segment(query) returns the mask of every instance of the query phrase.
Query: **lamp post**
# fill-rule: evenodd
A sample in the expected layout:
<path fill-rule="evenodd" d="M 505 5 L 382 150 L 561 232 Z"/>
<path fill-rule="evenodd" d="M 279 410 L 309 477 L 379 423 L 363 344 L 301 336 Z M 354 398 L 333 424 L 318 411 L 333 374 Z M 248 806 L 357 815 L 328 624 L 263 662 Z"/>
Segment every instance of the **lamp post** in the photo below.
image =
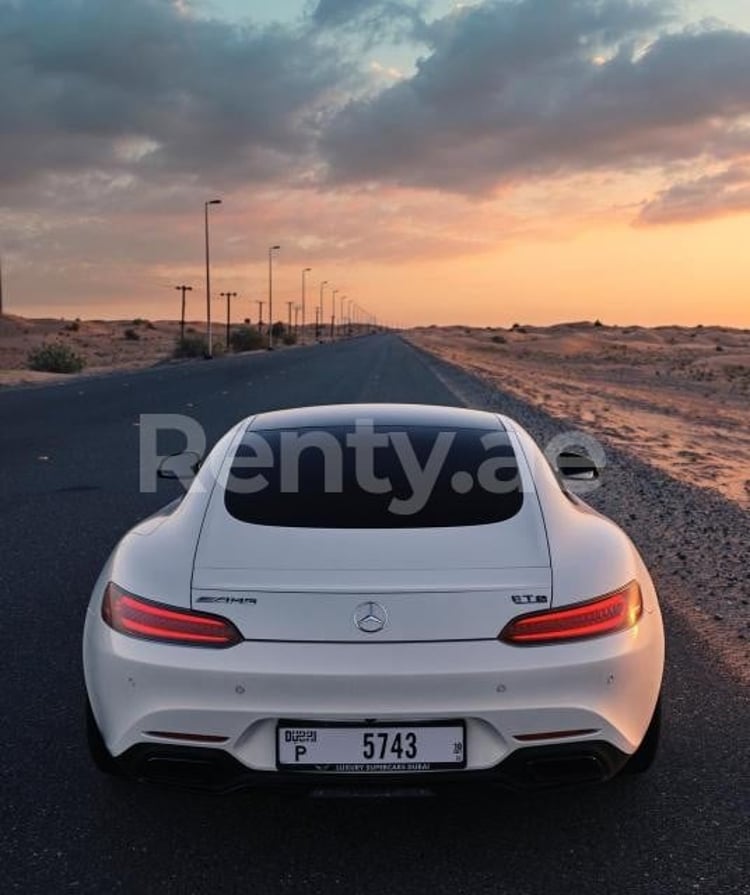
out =
<path fill-rule="evenodd" d="M 313 268 L 307 267 L 302 270 L 301 279 L 302 279 L 301 302 L 302 324 L 302 335 L 304 339 L 306 308 L 306 274 L 310 272 Z"/>
<path fill-rule="evenodd" d="M 339 326 L 339 332 L 343 338 L 344 332 L 344 303 L 346 299 L 346 295 L 341 294 L 340 299 L 340 303 Z"/>
<path fill-rule="evenodd" d="M 331 319 L 331 323 L 330 336 L 332 342 L 334 338 L 335 315 L 336 305 L 336 295 L 340 290 L 333 288 L 331 298 L 331 306 L 332 310 Z"/>
<path fill-rule="evenodd" d="M 273 294 L 273 278 L 272 274 L 273 268 L 273 252 L 281 249 L 280 245 L 275 245 L 268 248 L 269 282 L 269 327 L 268 350 L 273 350 L 273 312 L 272 308 Z"/>
<path fill-rule="evenodd" d="M 328 281 L 322 281 L 320 284 L 320 290 L 319 303 L 316 316 L 316 331 L 315 329 L 316 339 L 320 338 L 320 327 L 323 322 L 323 294 L 324 288 L 328 283 Z"/>
<path fill-rule="evenodd" d="M 184 341 L 185 321 L 186 299 L 185 295 L 187 291 L 192 291 L 192 287 L 187 285 L 174 286 L 177 291 L 181 291 L 181 307 L 180 330 L 180 342 Z"/>
<path fill-rule="evenodd" d="M 217 205 L 222 204 L 222 199 L 213 199 L 204 202 L 204 216 L 205 250 L 206 282 L 207 343 L 207 359 L 212 357 L 211 304 L 210 303 L 211 299 L 210 288 L 210 261 L 209 238 L 209 215 L 208 210 L 210 205 Z"/>
<path fill-rule="evenodd" d="M 259 309 L 258 326 L 258 332 L 262 334 L 263 316 L 263 309 L 265 302 L 262 300 L 256 300 L 256 305 L 257 303 Z"/>

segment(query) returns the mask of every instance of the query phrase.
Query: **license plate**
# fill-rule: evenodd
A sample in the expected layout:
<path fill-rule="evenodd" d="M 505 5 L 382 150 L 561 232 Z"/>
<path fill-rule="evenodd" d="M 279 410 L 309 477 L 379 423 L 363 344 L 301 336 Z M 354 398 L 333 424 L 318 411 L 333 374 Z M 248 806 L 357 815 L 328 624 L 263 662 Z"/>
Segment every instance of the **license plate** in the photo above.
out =
<path fill-rule="evenodd" d="M 277 727 L 277 768 L 286 771 L 312 771 L 330 773 L 384 773 L 415 772 L 448 769 L 460 769 L 465 767 L 465 724 L 461 721 L 426 723 L 410 725 L 388 724 L 355 725 L 330 723 L 280 722 Z"/>

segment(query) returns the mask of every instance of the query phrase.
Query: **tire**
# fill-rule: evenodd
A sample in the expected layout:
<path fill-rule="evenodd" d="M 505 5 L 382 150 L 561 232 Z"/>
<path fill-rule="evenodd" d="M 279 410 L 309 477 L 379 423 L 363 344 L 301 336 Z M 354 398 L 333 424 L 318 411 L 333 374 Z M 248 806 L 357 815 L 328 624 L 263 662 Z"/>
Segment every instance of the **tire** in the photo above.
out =
<path fill-rule="evenodd" d="M 661 693 L 658 698 L 650 724 L 640 745 L 628 760 L 622 771 L 625 774 L 637 774 L 646 772 L 652 766 L 657 754 L 660 740 L 662 711 L 661 706 Z"/>
<path fill-rule="evenodd" d="M 85 704 L 85 719 L 87 743 L 91 759 L 98 770 L 111 776 L 122 777 L 123 773 L 117 761 L 108 750 L 97 724 L 88 697 Z"/>

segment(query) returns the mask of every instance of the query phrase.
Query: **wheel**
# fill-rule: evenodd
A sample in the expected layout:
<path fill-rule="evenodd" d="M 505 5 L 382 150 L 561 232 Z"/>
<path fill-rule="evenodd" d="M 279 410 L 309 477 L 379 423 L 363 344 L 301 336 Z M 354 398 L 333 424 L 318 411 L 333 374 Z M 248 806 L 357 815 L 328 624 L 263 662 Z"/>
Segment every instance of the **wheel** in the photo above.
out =
<path fill-rule="evenodd" d="M 90 756 L 95 766 L 104 773 L 114 776 L 123 776 L 122 772 L 117 761 L 108 750 L 97 724 L 88 697 L 85 704 L 85 714 L 87 742 Z"/>
<path fill-rule="evenodd" d="M 643 773 L 649 769 L 654 761 L 658 751 L 661 728 L 661 693 L 657 701 L 651 721 L 641 744 L 628 760 L 621 773 L 630 774 Z"/>

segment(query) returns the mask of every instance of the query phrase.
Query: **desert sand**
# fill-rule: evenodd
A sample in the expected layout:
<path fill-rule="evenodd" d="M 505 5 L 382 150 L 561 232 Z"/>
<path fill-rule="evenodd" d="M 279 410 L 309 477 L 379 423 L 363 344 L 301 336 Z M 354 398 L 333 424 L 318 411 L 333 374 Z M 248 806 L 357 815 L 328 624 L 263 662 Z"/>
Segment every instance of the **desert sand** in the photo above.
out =
<path fill-rule="evenodd" d="M 604 326 L 583 322 L 544 327 L 518 326 L 512 329 L 482 329 L 463 327 L 421 328 L 406 334 L 412 342 L 488 381 L 492 386 L 534 404 L 557 419 L 564 419 L 636 455 L 639 459 L 693 485 L 711 488 L 746 508 L 750 507 L 750 331 L 710 326 L 692 328 L 674 327 Z"/>
<path fill-rule="evenodd" d="M 63 342 L 85 359 L 86 365 L 81 375 L 90 375 L 114 370 L 149 366 L 168 359 L 172 355 L 179 332 L 179 323 L 174 321 L 120 320 L 71 320 L 48 318 L 29 319 L 13 315 L 5 315 L 0 318 L 0 386 L 49 382 L 69 378 L 66 374 L 47 373 L 29 370 L 25 362 L 29 351 L 45 343 Z M 206 323 L 187 322 L 186 333 L 192 330 L 203 333 Z M 136 334 L 128 338 L 125 331 L 130 331 Z M 219 336 L 223 340 L 224 329 L 222 325 Z"/>

